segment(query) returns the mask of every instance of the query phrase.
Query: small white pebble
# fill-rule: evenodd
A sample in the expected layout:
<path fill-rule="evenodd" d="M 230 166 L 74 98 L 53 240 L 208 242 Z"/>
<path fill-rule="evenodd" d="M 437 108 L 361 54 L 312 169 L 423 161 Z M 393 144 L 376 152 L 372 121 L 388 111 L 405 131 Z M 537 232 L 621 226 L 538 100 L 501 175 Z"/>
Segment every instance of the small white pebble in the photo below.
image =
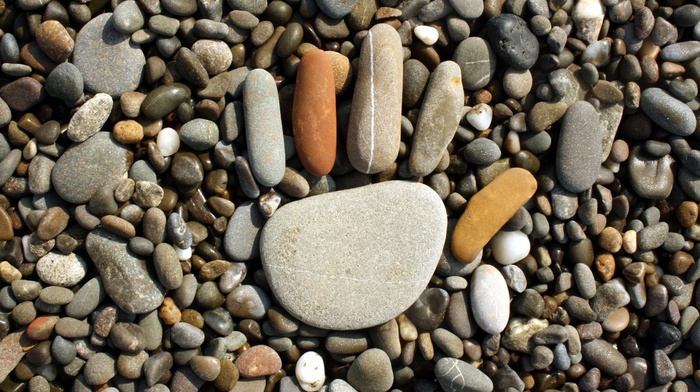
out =
<path fill-rule="evenodd" d="M 490 125 L 492 120 L 493 112 L 489 105 L 484 103 L 480 103 L 471 108 L 467 114 L 466 118 L 470 125 L 471 125 L 477 130 L 482 131 L 488 129 Z"/>
<path fill-rule="evenodd" d="M 172 128 L 167 127 L 161 130 L 158 134 L 156 143 L 161 152 L 164 157 L 170 156 L 174 154 L 178 151 L 180 145 L 180 141 L 179 134 Z"/>
<path fill-rule="evenodd" d="M 178 257 L 178 259 L 182 261 L 190 259 L 192 255 L 192 249 L 193 248 L 189 247 L 186 249 L 182 249 L 176 246 L 172 247 L 174 248 Z"/>
<path fill-rule="evenodd" d="M 414 33 L 417 38 L 427 45 L 432 45 L 436 43 L 439 37 L 438 31 L 434 27 L 421 25 L 414 28 Z"/>
<path fill-rule="evenodd" d="M 325 371 L 323 359 L 320 355 L 313 351 L 309 351 L 302 355 L 297 362 L 295 369 L 295 376 L 300 385 L 303 390 L 308 392 L 320 390 L 325 382 Z"/>
<path fill-rule="evenodd" d="M 520 231 L 500 231 L 491 239 L 491 247 L 494 259 L 501 265 L 511 265 L 525 258 L 530 253 L 530 242 L 527 236 Z"/>

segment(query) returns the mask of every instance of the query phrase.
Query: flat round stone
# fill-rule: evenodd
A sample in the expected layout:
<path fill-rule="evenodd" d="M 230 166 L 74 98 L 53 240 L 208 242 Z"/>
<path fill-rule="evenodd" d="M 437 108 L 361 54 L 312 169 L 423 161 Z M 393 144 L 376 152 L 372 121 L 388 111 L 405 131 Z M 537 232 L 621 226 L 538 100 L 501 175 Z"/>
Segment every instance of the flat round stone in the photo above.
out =
<path fill-rule="evenodd" d="M 112 13 L 104 13 L 91 20 L 81 28 L 77 35 L 73 55 L 73 62 L 79 69 L 83 77 L 86 89 L 94 93 L 103 92 L 116 98 L 125 92 L 134 91 L 140 84 L 144 67 L 146 63 L 145 55 L 137 44 L 133 43 L 129 35 L 124 35 L 115 29 Z"/>
<path fill-rule="evenodd" d="M 447 226 L 444 207 L 436 193 L 423 184 L 395 181 L 391 181 L 354 189 L 334 192 L 300 200 L 281 207 L 266 224 L 261 237 L 261 257 L 266 276 L 275 296 L 287 311 L 302 322 L 316 327 L 339 330 L 361 329 L 384 323 L 407 309 L 422 293 L 436 266 L 442 250 Z M 366 310 L 379 302 L 384 304 L 370 313 Z"/>
<path fill-rule="evenodd" d="M 121 178 L 128 170 L 131 165 L 132 155 L 122 144 L 116 142 L 110 132 L 99 132 L 82 143 L 73 145 L 59 158 L 52 172 L 52 183 L 56 191 L 64 200 L 76 204 L 83 204 L 89 201 L 93 194 L 99 189 L 104 186 L 116 187 Z"/>

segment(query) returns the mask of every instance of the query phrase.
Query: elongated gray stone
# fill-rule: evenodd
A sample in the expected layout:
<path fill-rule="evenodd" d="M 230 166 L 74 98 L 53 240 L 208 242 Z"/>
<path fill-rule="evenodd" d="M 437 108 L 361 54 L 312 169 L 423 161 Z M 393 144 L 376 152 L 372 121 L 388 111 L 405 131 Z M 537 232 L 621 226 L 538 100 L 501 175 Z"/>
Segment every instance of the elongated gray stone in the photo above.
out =
<path fill-rule="evenodd" d="M 669 132 L 679 136 L 687 136 L 693 133 L 696 127 L 696 118 L 689 106 L 672 96 L 665 91 L 659 88 L 647 88 L 642 93 L 640 104 L 642 110 L 651 120 L 664 129 Z"/>
<path fill-rule="evenodd" d="M 618 350 L 605 340 L 601 339 L 595 339 L 582 343 L 582 349 L 583 359 L 592 365 L 597 367 L 604 373 L 614 376 L 618 376 L 624 373 L 627 369 L 627 363 L 626 359 Z"/>
<path fill-rule="evenodd" d="M 285 157 L 281 115 L 277 88 L 273 77 L 267 71 L 260 69 L 255 69 L 246 76 L 243 94 L 243 107 L 250 166 L 257 181 L 264 186 L 272 187 L 278 184 L 282 179 L 285 169 Z"/>
<path fill-rule="evenodd" d="M 121 309 L 130 314 L 139 314 L 146 313 L 155 309 L 162 304 L 164 298 L 162 288 L 157 285 L 147 271 L 145 261 L 136 257 L 128 248 L 127 242 L 120 237 L 99 228 L 88 234 L 85 244 L 87 251 L 95 265 L 102 279 L 106 293 Z"/>
<path fill-rule="evenodd" d="M 265 223 L 265 218 L 260 212 L 256 204 L 252 201 L 248 201 L 243 203 L 236 208 L 228 223 L 224 238 L 224 250 L 228 256 L 237 261 L 246 261 L 258 256 L 259 252 L 260 231 Z"/>
<path fill-rule="evenodd" d="M 600 166 L 601 158 L 601 141 L 602 133 L 598 114 L 593 106 L 585 101 L 578 101 L 569 107 L 563 117 L 556 158 L 557 176 L 561 185 L 570 192 L 578 193 L 589 189 L 596 180 Z"/>
<path fill-rule="evenodd" d="M 493 390 L 493 382 L 488 376 L 478 369 L 464 361 L 454 358 L 444 357 L 437 361 L 435 368 L 435 375 L 441 387 L 447 392 L 487 392 Z"/>
<path fill-rule="evenodd" d="M 279 302 L 288 312 L 301 321 L 315 327 L 338 330 L 354 330 L 378 325 L 396 317 L 410 306 L 424 290 L 439 260 L 445 238 L 447 222 L 444 207 L 437 194 L 425 185 L 400 181 L 390 181 L 358 188 L 324 194 L 293 202 L 282 207 L 269 219 L 262 232 L 260 249 L 263 268 L 271 288 Z"/>
<path fill-rule="evenodd" d="M 52 172 L 52 185 L 60 197 L 69 202 L 76 204 L 83 204 L 89 201 L 93 194 L 101 187 L 108 186 L 114 188 L 130 167 L 133 159 L 132 155 L 125 146 L 115 141 L 110 132 L 99 132 L 80 144 L 75 144 L 65 151 L 57 161 Z"/>
<path fill-rule="evenodd" d="M 378 24 L 371 28 L 363 41 L 358 66 L 357 80 L 353 97 L 347 137 L 347 151 L 350 162 L 355 169 L 363 173 L 378 173 L 390 166 L 397 159 L 400 143 L 401 111 L 403 76 L 403 54 L 400 37 L 395 29 L 386 24 Z"/>
<path fill-rule="evenodd" d="M 416 177 L 426 176 L 432 172 L 439 162 L 447 146 L 454 136 L 460 121 L 464 99 L 464 93 L 461 76 L 461 70 L 458 64 L 452 61 L 444 61 L 438 66 L 431 75 L 417 121 L 411 153 L 409 159 L 409 171 Z"/>

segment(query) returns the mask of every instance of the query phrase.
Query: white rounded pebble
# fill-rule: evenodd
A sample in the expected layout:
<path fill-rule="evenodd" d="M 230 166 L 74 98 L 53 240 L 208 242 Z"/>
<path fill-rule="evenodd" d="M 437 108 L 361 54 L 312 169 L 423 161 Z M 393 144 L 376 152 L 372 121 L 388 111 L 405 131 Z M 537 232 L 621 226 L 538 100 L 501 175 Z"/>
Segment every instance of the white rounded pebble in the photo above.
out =
<path fill-rule="evenodd" d="M 421 25 L 414 28 L 414 33 L 417 38 L 427 45 L 432 45 L 436 43 L 439 37 L 438 31 L 434 27 Z"/>
<path fill-rule="evenodd" d="M 527 235 L 519 231 L 500 231 L 491 239 L 491 247 L 494 259 L 501 265 L 511 265 L 523 259 L 529 254 L 531 246 Z"/>
<path fill-rule="evenodd" d="M 491 123 L 492 118 L 493 114 L 492 109 L 489 105 L 484 103 L 481 103 L 476 105 L 470 109 L 466 116 L 468 122 L 477 130 L 482 131 L 488 129 Z"/>
<path fill-rule="evenodd" d="M 164 157 L 168 157 L 174 154 L 178 151 L 180 144 L 180 139 L 178 133 L 172 128 L 166 127 L 161 130 L 158 134 L 156 143 L 161 152 Z"/>
<path fill-rule="evenodd" d="M 325 371 L 323 358 L 320 355 L 313 351 L 309 351 L 302 355 L 297 362 L 295 369 L 295 376 L 301 388 L 305 391 L 317 391 L 321 389 L 325 381 Z"/>
<path fill-rule="evenodd" d="M 472 274 L 471 281 L 469 285 L 472 310 L 474 319 L 479 327 L 486 332 L 490 334 L 499 334 L 504 330 L 510 318 L 510 298 L 507 284 L 500 271 L 488 264 L 482 264 Z"/>
<path fill-rule="evenodd" d="M 192 255 L 192 249 L 193 248 L 189 247 L 185 249 L 180 249 L 180 248 L 176 246 L 172 248 L 174 248 L 179 260 L 184 261 L 190 259 Z"/>

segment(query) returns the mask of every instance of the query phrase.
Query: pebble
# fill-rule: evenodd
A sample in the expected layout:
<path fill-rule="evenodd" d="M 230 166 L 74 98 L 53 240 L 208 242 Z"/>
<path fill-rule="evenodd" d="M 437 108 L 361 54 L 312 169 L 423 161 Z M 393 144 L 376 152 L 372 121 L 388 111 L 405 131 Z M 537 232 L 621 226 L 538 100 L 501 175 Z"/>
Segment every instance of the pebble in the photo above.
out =
<path fill-rule="evenodd" d="M 454 137 L 462 112 L 462 103 L 464 99 L 464 91 L 461 83 L 460 68 L 454 61 L 444 61 L 433 71 L 427 86 L 415 129 L 412 148 L 409 160 L 409 169 L 412 175 L 419 177 L 425 176 L 433 172 L 440 160 L 447 146 Z"/>
<path fill-rule="evenodd" d="M 632 149 L 628 161 L 628 168 L 630 183 L 634 191 L 639 195 L 646 198 L 655 199 L 662 199 L 669 196 L 673 186 L 674 178 L 671 168 L 674 161 L 672 157 L 668 155 L 656 160 L 646 155 L 638 145 Z"/>
<path fill-rule="evenodd" d="M 401 40 L 395 29 L 385 24 L 377 24 L 369 30 L 361 48 L 354 94 L 353 95 L 347 134 L 347 152 L 350 162 L 355 169 L 362 173 L 372 174 L 381 172 L 394 162 L 398 154 L 400 142 L 400 136 L 403 59 Z"/>
<path fill-rule="evenodd" d="M 491 80 L 495 74 L 497 61 L 496 55 L 491 46 L 486 40 L 478 37 L 470 37 L 460 42 L 455 50 L 452 59 L 455 62 L 460 66 L 462 73 L 462 81 L 463 85 L 466 90 L 477 90 L 486 86 Z"/>
<path fill-rule="evenodd" d="M 123 239 L 102 229 L 95 229 L 88 235 L 85 243 L 87 251 L 104 280 L 104 287 L 107 294 L 121 309 L 128 313 L 135 314 L 146 313 L 157 308 L 163 302 L 163 295 L 161 290 L 150 277 L 145 268 L 145 264 L 128 251 L 128 245 Z"/>
<path fill-rule="evenodd" d="M 530 252 L 530 242 L 527 236 L 520 231 L 498 231 L 491 240 L 490 243 L 494 259 L 501 265 L 508 265 L 516 263 L 526 257 Z"/>
<path fill-rule="evenodd" d="M 594 107 L 587 102 L 581 101 L 570 106 L 564 115 L 562 121 L 556 159 L 557 177 L 560 184 L 570 192 L 578 193 L 589 189 L 597 180 L 601 159 L 601 133 L 598 117 Z"/>
<path fill-rule="evenodd" d="M 146 61 L 143 51 L 125 35 L 116 30 L 112 13 L 105 13 L 96 17 L 82 27 L 76 36 L 73 54 L 73 63 L 79 69 L 82 76 L 87 90 L 96 93 L 105 93 L 114 97 L 118 97 L 125 92 L 135 91 L 141 80 L 144 66 Z"/>
<path fill-rule="evenodd" d="M 359 390 L 389 390 L 394 382 L 394 374 L 393 374 L 390 360 L 386 353 L 380 349 L 372 348 L 357 356 L 348 369 L 347 379 L 351 386 Z"/>
<path fill-rule="evenodd" d="M 92 98 L 85 102 L 73 116 L 68 124 L 66 134 L 73 142 L 83 142 L 98 132 L 106 122 L 112 110 L 113 102 L 112 97 L 103 93 L 98 93 Z"/>
<path fill-rule="evenodd" d="M 272 305 L 272 303 L 266 292 L 259 287 L 251 285 L 240 285 L 228 294 L 226 298 L 226 308 L 232 315 L 240 318 L 249 319 L 260 320 L 265 316 Z"/>
<path fill-rule="evenodd" d="M 689 107 L 666 92 L 658 88 L 647 88 L 642 92 L 641 103 L 642 110 L 651 120 L 664 129 L 673 134 L 680 136 L 687 136 L 693 133 L 696 127 L 696 118 Z"/>
<path fill-rule="evenodd" d="M 305 391 L 318 391 L 323 387 L 326 377 L 323 357 L 313 351 L 308 351 L 299 358 L 295 366 L 295 376 L 301 388 Z"/>
<path fill-rule="evenodd" d="M 275 296 L 287 311 L 302 322 L 321 328 L 345 330 L 364 328 L 384 323 L 409 307 L 423 290 L 438 261 L 446 228 L 446 222 L 441 201 L 431 189 L 423 185 L 392 181 L 361 188 L 325 194 L 295 202 L 279 209 L 266 224 L 261 237 L 261 255 L 268 282 Z M 386 305 L 380 311 L 368 313 L 364 310 L 380 298 Z M 423 264 L 412 262 L 410 271 L 401 267 L 404 260 L 422 260 Z M 390 242 L 381 233 L 394 232 Z M 410 210 L 411 225 L 403 220 Z M 392 206 L 391 210 L 376 205 L 374 201 L 381 201 L 382 206 Z M 354 296 L 358 292 L 365 293 L 361 298 Z M 378 238 L 384 238 L 381 244 L 373 240 Z M 358 243 L 364 243 L 363 248 L 354 247 Z M 421 232 L 419 239 L 411 234 Z M 355 239 L 347 239 L 350 232 Z M 336 238 L 346 238 L 339 243 Z M 353 297 L 352 301 L 341 300 Z M 329 289 L 334 296 L 327 295 Z M 337 224 L 342 219 L 342 227 Z"/>
<path fill-rule="evenodd" d="M 283 178 L 285 165 L 284 142 L 282 135 L 282 124 L 280 112 L 280 106 L 276 87 L 273 77 L 266 71 L 257 69 L 250 72 L 245 80 L 243 99 L 243 108 L 245 117 L 246 137 L 248 148 L 250 165 L 256 180 L 263 186 L 276 186 Z"/>
<path fill-rule="evenodd" d="M 492 380 L 480 370 L 466 362 L 458 359 L 446 357 L 437 361 L 435 365 L 435 374 L 440 385 L 446 392 L 472 391 L 479 392 L 485 392 L 493 390 L 494 386 Z"/>
<path fill-rule="evenodd" d="M 519 70 L 524 70 L 532 68 L 537 60 L 539 53 L 539 44 L 536 37 L 529 29 L 526 22 L 521 18 L 515 15 L 509 14 L 502 14 L 492 18 L 487 22 L 486 29 L 487 38 L 495 53 L 508 63 L 512 67 Z"/>
<path fill-rule="evenodd" d="M 478 138 L 467 144 L 463 153 L 464 157 L 467 162 L 479 165 L 487 166 L 493 163 L 499 159 L 501 155 L 501 151 L 498 145 L 490 139 L 486 138 Z"/>
<path fill-rule="evenodd" d="M 204 151 L 213 148 L 215 144 L 219 141 L 219 130 L 217 126 L 213 121 L 205 119 L 194 119 L 187 122 L 181 127 L 179 134 L 180 140 L 194 151 Z"/>
<path fill-rule="evenodd" d="M 590 43 L 593 43 L 597 41 L 602 27 L 605 13 L 603 6 L 599 0 L 583 0 L 574 6 L 571 16 L 577 31 L 576 36 L 581 39 Z"/>
<path fill-rule="evenodd" d="M 246 261 L 259 256 L 259 251 L 260 231 L 265 223 L 265 219 L 257 207 L 253 202 L 245 202 L 237 207 L 230 219 L 224 237 L 224 250 L 228 256 L 237 261 Z"/>
<path fill-rule="evenodd" d="M 510 314 L 508 287 L 502 275 L 495 267 L 485 264 L 480 266 L 474 271 L 470 284 L 470 292 L 472 312 L 474 319 L 481 329 L 491 334 L 499 334 L 504 330 L 509 320 Z"/>
<path fill-rule="evenodd" d="M 88 270 L 88 264 L 83 258 L 74 253 L 67 255 L 53 251 L 40 258 L 36 265 L 36 272 L 40 280 L 49 285 L 69 288 L 74 286 L 84 278 Z"/>
<path fill-rule="evenodd" d="M 0 96 L 10 109 L 17 111 L 27 111 L 45 99 L 45 90 L 41 84 L 36 80 L 30 77 L 22 77 L 0 87 Z"/>
<path fill-rule="evenodd" d="M 281 358 L 271 347 L 264 345 L 257 345 L 246 350 L 237 358 L 235 363 L 242 377 L 247 378 L 251 378 L 271 375 L 279 371 L 282 366 Z"/>
<path fill-rule="evenodd" d="M 294 95 L 292 118 L 295 148 L 303 166 L 311 174 L 318 177 L 329 174 L 335 163 L 336 153 L 336 113 L 334 71 L 330 56 L 325 51 L 313 50 L 304 54 L 299 64 Z"/>
<path fill-rule="evenodd" d="M 98 189 L 107 186 L 115 187 L 130 165 L 132 159 L 126 148 L 114 140 L 109 132 L 99 132 L 87 140 L 66 150 L 57 161 L 52 172 L 52 185 L 60 197 L 69 202 L 76 204 L 86 203 Z"/>
<path fill-rule="evenodd" d="M 504 172 L 471 198 L 452 235 L 452 253 L 461 263 L 470 263 L 483 248 L 500 229 L 534 193 L 537 186 L 537 182 L 528 171 L 518 168 L 513 168 Z M 462 240 L 469 237 L 469 241 Z"/>
<path fill-rule="evenodd" d="M 114 28 L 122 34 L 131 34 L 141 29 L 144 25 L 145 21 L 136 1 L 128 0 L 118 5 L 114 10 L 113 16 Z"/>
<path fill-rule="evenodd" d="M 181 348 L 186 349 L 192 349 L 201 346 L 205 338 L 204 332 L 200 329 L 186 322 L 179 322 L 174 324 L 170 331 L 170 339 Z"/>

